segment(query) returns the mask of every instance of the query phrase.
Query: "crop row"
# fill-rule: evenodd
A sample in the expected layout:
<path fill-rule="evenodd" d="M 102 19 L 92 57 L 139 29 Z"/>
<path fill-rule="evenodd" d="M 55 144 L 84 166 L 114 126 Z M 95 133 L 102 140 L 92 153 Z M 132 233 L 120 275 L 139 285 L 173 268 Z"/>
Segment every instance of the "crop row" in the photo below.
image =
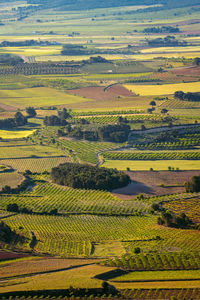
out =
<path fill-rule="evenodd" d="M 180 289 L 176 288 L 173 289 L 169 288 L 164 289 L 160 289 L 154 288 L 156 289 L 129 289 L 123 290 L 122 294 L 125 299 L 139 299 L 144 300 L 161 299 L 165 300 L 174 299 L 179 299 L 177 300 L 186 299 L 197 299 L 199 298 L 200 290 L 199 288 L 184 288 Z"/>
<path fill-rule="evenodd" d="M 126 119 L 130 121 L 136 121 L 134 122 L 141 121 L 156 121 L 156 122 L 164 120 L 162 116 L 158 114 L 159 115 L 143 114 L 137 114 L 135 115 L 126 115 Z M 98 116 L 84 117 L 84 119 L 85 119 L 91 123 L 106 124 L 113 123 L 117 123 L 118 121 L 119 116 L 113 116 L 115 115 L 109 116 L 106 115 L 102 116 Z"/>
<path fill-rule="evenodd" d="M 200 158 L 200 152 L 177 152 L 173 151 L 175 152 L 147 152 L 144 153 L 140 152 L 141 153 L 135 152 L 107 152 L 103 153 L 103 157 L 106 159 L 111 160 L 199 160 Z"/>
<path fill-rule="evenodd" d="M 145 270 L 149 271 L 152 270 L 181 270 L 200 269 L 200 252 L 187 252 L 189 253 L 183 252 L 162 252 L 160 253 L 156 253 L 138 254 L 133 256 L 129 255 L 125 255 L 120 258 L 109 259 L 109 260 L 103 262 L 104 265 L 121 268 L 128 270 L 142 271 Z"/>
<path fill-rule="evenodd" d="M 200 139 L 192 139 L 182 138 L 182 139 L 172 142 L 151 142 L 136 144 L 133 145 L 133 149 L 134 148 L 141 150 L 181 150 L 192 149 L 198 146 L 200 146 Z"/>
<path fill-rule="evenodd" d="M 39 173 L 45 171 L 51 171 L 52 168 L 57 166 L 62 163 L 69 161 L 70 160 L 66 157 L 61 157 L 55 157 L 47 158 L 49 157 L 41 158 L 32 158 L 16 159 L 12 159 L 2 160 L 1 163 L 5 165 L 11 166 L 13 169 L 17 169 L 18 171 L 23 172 L 27 170 L 29 170 L 32 172 L 37 172 Z"/>
<path fill-rule="evenodd" d="M 145 112 L 141 110 L 117 110 L 115 111 L 85 111 L 87 112 L 82 111 L 78 112 L 72 111 L 70 114 L 75 117 L 82 116 L 94 116 L 111 115 L 109 116 L 116 115 L 124 115 L 129 114 L 127 115 L 132 114 L 140 114 Z"/>

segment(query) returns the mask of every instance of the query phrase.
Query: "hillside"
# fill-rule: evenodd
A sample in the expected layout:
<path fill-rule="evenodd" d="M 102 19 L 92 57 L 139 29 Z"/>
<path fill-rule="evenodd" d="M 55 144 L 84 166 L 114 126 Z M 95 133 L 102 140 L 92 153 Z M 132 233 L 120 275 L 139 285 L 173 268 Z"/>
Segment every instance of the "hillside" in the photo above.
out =
<path fill-rule="evenodd" d="M 119 6 L 138 5 L 156 5 L 160 4 L 163 5 L 168 8 L 175 7 L 179 7 L 195 5 L 199 4 L 199 0 L 191 0 L 193 1 L 185 0 L 182 1 L 162 0 L 111 0 L 106 1 L 104 0 L 94 1 L 96 0 L 89 0 L 85 1 L 81 0 L 74 0 L 76 1 L 68 0 L 28 0 L 27 3 L 30 4 L 39 4 L 44 6 L 48 5 L 49 9 L 51 7 L 61 7 L 67 9 L 65 10 L 88 9 L 96 8 L 115 7 Z"/>

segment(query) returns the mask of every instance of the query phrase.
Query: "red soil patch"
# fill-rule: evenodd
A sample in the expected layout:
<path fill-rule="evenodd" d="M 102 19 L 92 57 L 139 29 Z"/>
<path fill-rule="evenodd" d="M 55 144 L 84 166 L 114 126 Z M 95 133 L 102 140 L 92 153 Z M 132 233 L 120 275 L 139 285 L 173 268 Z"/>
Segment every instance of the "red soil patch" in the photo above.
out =
<path fill-rule="evenodd" d="M 184 68 L 174 69 L 172 72 L 177 75 L 192 76 L 200 76 L 200 66 L 195 66 L 193 67 L 188 67 Z"/>
<path fill-rule="evenodd" d="M 18 253 L 7 251 L 0 251 L 0 261 L 15 259 L 20 258 L 26 257 L 30 256 L 30 255 L 22 253 Z"/>
<path fill-rule="evenodd" d="M 128 186 L 120 189 L 113 190 L 113 193 L 118 197 L 123 199 L 127 199 L 134 198 L 132 197 L 140 194 L 140 193 L 148 195 L 163 195 L 168 194 L 185 192 L 184 182 L 190 180 L 192 176 L 199 175 L 200 171 L 181 171 L 177 172 L 161 171 L 144 171 L 126 172 L 130 177 L 132 181 Z M 160 187 L 161 183 L 165 185 L 165 187 Z"/>
<path fill-rule="evenodd" d="M 5 103 L 0 103 L 0 108 L 1 108 L 6 111 L 15 111 L 18 109 L 16 107 L 4 104 Z"/>
<path fill-rule="evenodd" d="M 66 92 L 70 92 L 68 93 L 84 97 L 91 99 L 98 100 L 109 100 L 116 99 L 118 95 L 119 96 L 129 97 L 134 96 L 134 94 L 127 90 L 127 89 L 120 85 L 115 85 L 110 87 L 105 90 L 105 87 L 89 87 L 77 89 L 69 90 Z"/>

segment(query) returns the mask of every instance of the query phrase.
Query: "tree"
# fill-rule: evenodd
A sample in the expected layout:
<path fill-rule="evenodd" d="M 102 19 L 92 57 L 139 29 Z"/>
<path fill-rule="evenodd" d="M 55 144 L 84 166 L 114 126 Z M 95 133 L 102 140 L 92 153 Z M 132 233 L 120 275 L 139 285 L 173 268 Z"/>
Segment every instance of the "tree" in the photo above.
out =
<path fill-rule="evenodd" d="M 165 114 L 169 111 L 167 109 L 163 108 L 161 111 L 162 114 Z"/>
<path fill-rule="evenodd" d="M 149 103 L 152 107 L 156 106 L 156 102 L 153 100 Z"/>
<path fill-rule="evenodd" d="M 194 65 L 199 66 L 200 64 L 200 58 L 199 57 L 195 57 L 197 58 L 194 58 Z"/>
<path fill-rule="evenodd" d="M 7 211 L 12 212 L 19 212 L 19 208 L 17 204 L 15 203 L 11 204 L 8 204 L 7 207 Z"/>
<path fill-rule="evenodd" d="M 34 117 L 37 115 L 37 114 L 35 109 L 33 108 L 35 107 L 28 107 L 27 106 L 26 111 L 28 115 L 28 117 L 31 117 L 29 118 Z"/>
<path fill-rule="evenodd" d="M 27 122 L 27 118 L 23 116 L 23 114 L 22 113 L 18 111 L 15 115 L 15 120 L 16 126 L 22 126 L 26 124 Z"/>

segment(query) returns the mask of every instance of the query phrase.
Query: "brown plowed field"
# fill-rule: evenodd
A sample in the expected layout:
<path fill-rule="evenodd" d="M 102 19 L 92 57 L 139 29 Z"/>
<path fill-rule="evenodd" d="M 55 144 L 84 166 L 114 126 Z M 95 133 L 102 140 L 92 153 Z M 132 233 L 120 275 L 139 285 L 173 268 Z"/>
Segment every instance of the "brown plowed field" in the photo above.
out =
<path fill-rule="evenodd" d="M 172 72 L 177 75 L 192 76 L 200 76 L 200 66 L 195 67 L 195 66 L 193 67 L 181 68 L 173 70 Z"/>
<path fill-rule="evenodd" d="M 185 192 L 185 189 L 183 185 L 185 181 L 190 180 L 192 176 L 199 175 L 200 171 L 181 171 L 177 172 L 163 171 L 145 171 L 125 172 L 130 176 L 132 181 L 127 187 L 119 189 L 113 190 L 113 193 L 118 197 L 123 199 L 127 199 L 134 198 L 132 197 L 140 194 L 140 193 L 148 195 L 163 195 L 168 194 Z M 165 185 L 165 187 L 160 187 L 161 183 Z"/>
<path fill-rule="evenodd" d="M 23 253 L 18 253 L 7 251 L 0 251 L 0 261 L 15 259 L 20 258 L 27 257 L 31 255 Z"/>
<path fill-rule="evenodd" d="M 98 100 L 111 100 L 117 98 L 117 96 L 129 97 L 134 96 L 134 94 L 127 90 L 127 89 L 120 85 L 115 85 L 108 88 L 104 91 L 105 87 L 89 87 L 77 89 L 70 90 L 66 91 L 72 94 L 73 94 L 91 99 Z"/>

